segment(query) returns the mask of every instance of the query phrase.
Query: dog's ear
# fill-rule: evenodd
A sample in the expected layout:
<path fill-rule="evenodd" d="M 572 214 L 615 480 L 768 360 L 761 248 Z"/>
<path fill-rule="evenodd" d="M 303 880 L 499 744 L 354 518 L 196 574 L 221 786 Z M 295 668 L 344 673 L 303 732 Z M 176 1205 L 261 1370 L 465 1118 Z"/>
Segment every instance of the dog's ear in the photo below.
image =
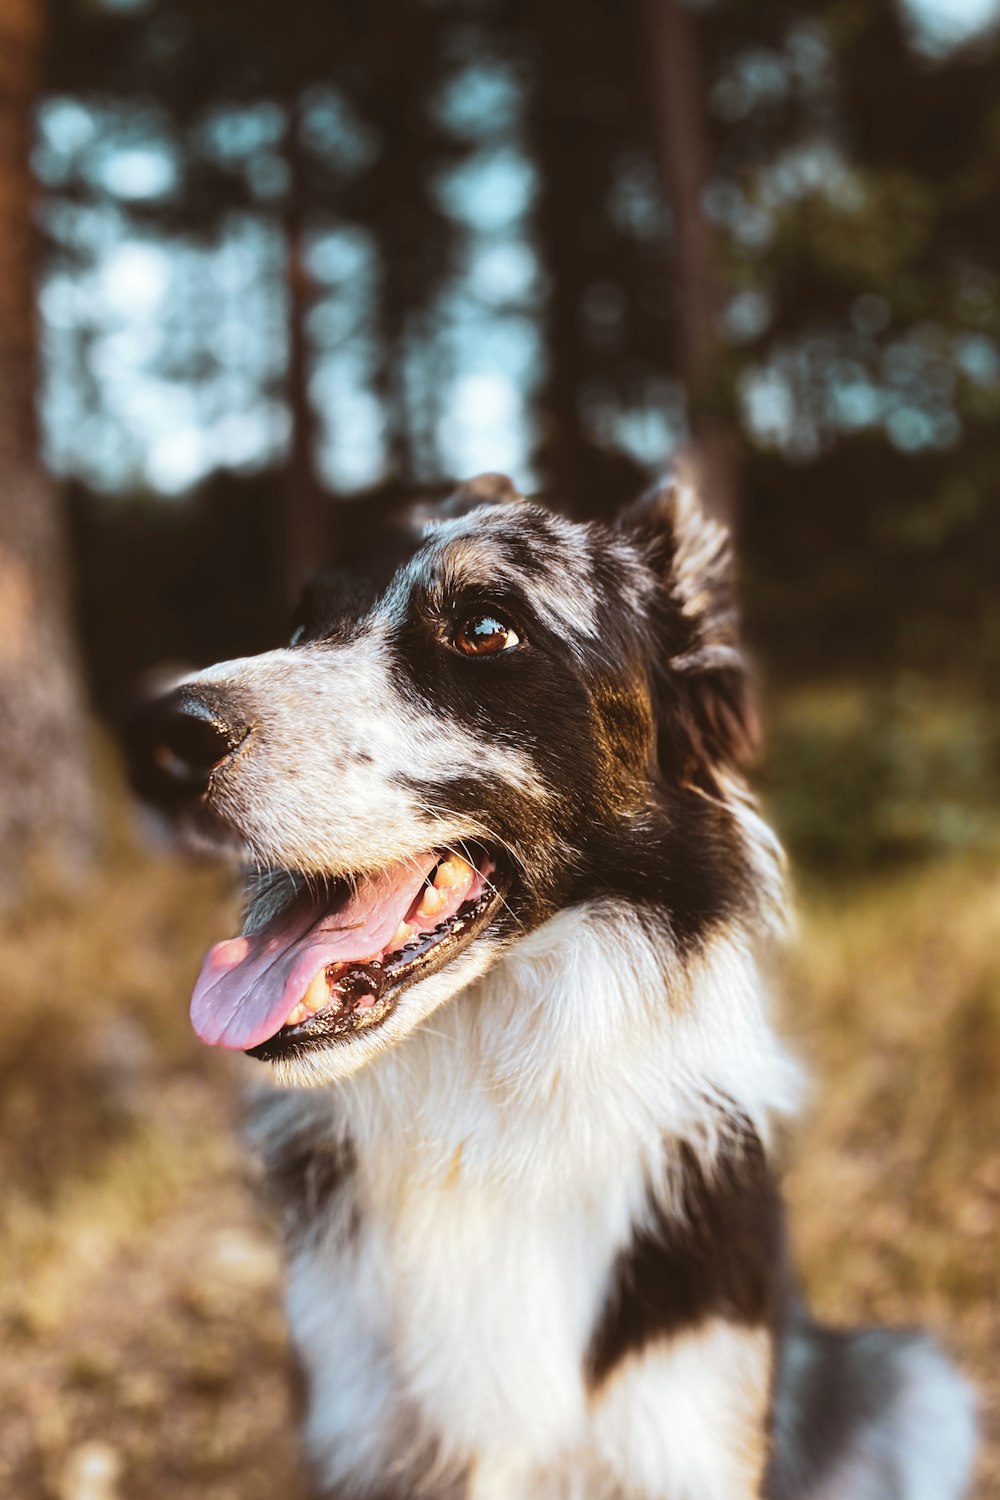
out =
<path fill-rule="evenodd" d="M 524 498 L 509 477 L 500 473 L 486 472 L 467 480 L 444 499 L 423 499 L 410 506 L 407 522 L 412 533 L 416 538 L 429 523 L 455 519 L 481 507 L 521 502 Z"/>
<path fill-rule="evenodd" d="M 751 697 L 747 664 L 741 649 L 730 536 L 726 527 L 705 515 L 693 486 L 680 477 L 672 477 L 628 507 L 619 517 L 618 528 L 636 546 L 655 579 L 653 598 L 658 658 L 654 668 L 661 705 L 661 762 L 669 762 L 680 779 L 690 779 L 699 768 L 745 764 L 757 747 L 759 728 Z"/>
<path fill-rule="evenodd" d="M 439 507 L 437 514 L 445 519 L 463 515 L 482 506 L 515 503 L 524 499 L 510 478 L 502 473 L 485 472 L 462 483 Z"/>

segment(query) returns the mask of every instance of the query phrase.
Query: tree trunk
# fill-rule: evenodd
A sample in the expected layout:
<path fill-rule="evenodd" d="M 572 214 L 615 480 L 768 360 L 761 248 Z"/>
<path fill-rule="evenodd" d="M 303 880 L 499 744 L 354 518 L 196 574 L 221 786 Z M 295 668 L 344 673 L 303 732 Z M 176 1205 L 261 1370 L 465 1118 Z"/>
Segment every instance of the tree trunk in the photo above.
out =
<path fill-rule="evenodd" d="M 608 499 L 602 493 L 585 427 L 581 397 L 594 370 L 595 357 L 586 337 L 584 309 L 587 288 L 608 273 L 599 234 L 595 230 L 609 186 L 607 152 L 602 136 L 607 125 L 590 101 L 595 75 L 595 12 L 592 6 L 579 18 L 573 0 L 547 0 L 542 4 L 527 2 L 518 13 L 537 47 L 536 77 L 529 89 L 526 124 L 530 156 L 538 167 L 538 190 L 533 213 L 534 234 L 547 284 L 544 312 L 545 372 L 537 398 L 537 438 L 534 457 L 545 490 L 556 507 L 580 516 L 599 514 Z M 607 25 L 621 25 L 609 12 Z M 604 30 L 597 10 L 597 35 Z"/>
<path fill-rule="evenodd" d="M 564 130 L 548 91 L 544 88 L 533 109 L 534 149 L 542 169 L 540 189 L 534 217 L 540 251 L 549 274 L 545 308 L 546 354 L 545 376 L 538 394 L 538 440 L 535 458 L 555 505 L 579 513 L 592 513 L 593 506 L 587 503 L 593 481 L 581 406 L 581 392 L 590 360 L 584 334 L 584 298 L 593 271 L 580 243 L 580 223 L 586 207 L 581 202 L 581 187 L 589 199 L 595 188 L 585 175 L 566 170 Z"/>
<path fill-rule="evenodd" d="M 651 68 L 652 114 L 659 165 L 675 217 L 675 291 L 680 331 L 680 368 L 688 393 L 691 439 L 685 458 L 709 512 L 732 525 L 738 511 L 738 480 L 734 433 L 720 388 L 718 321 L 719 293 L 714 236 L 703 212 L 703 195 L 709 172 L 709 149 L 703 111 L 703 91 L 694 18 L 684 0 L 642 0 Z"/>
<path fill-rule="evenodd" d="M 52 848 L 66 873 L 84 864 L 91 846 L 94 812 L 83 698 L 70 632 L 63 541 L 56 495 L 38 460 L 34 399 L 36 371 L 34 188 L 29 166 L 32 119 L 39 83 L 43 37 L 43 0 L 4 0 L 0 14 L 0 721 L 0 892 L 16 893 L 22 860 L 35 847 Z"/>
<path fill-rule="evenodd" d="M 286 387 L 291 429 L 283 498 L 284 586 L 288 604 L 295 603 L 306 581 L 328 562 L 325 493 L 318 474 L 315 455 L 317 424 L 309 388 L 311 365 L 307 323 L 311 300 L 311 284 L 305 257 L 307 194 L 297 104 L 290 103 L 286 157 L 289 170 L 289 191 L 286 218 L 286 271 L 288 306 L 289 356 Z"/>

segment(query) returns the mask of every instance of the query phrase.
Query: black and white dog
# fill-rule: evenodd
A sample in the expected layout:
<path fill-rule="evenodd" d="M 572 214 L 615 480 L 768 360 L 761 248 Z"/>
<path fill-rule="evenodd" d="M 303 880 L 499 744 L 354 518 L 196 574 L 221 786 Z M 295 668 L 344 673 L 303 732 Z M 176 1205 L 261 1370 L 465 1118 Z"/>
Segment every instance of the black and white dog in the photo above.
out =
<path fill-rule="evenodd" d="M 254 864 L 243 934 L 210 950 L 193 994 L 192 1021 L 202 1040 L 264 1059 L 275 1079 L 255 1109 L 254 1132 L 288 1222 L 290 1325 L 303 1369 L 306 1443 L 319 1495 L 360 1500 L 954 1500 L 966 1491 L 975 1436 L 968 1389 L 921 1335 L 830 1331 L 811 1323 L 793 1292 L 771 1159 L 776 1124 L 796 1106 L 800 1075 L 771 1029 L 758 958 L 782 925 L 781 856 L 738 774 L 755 731 L 736 631 L 726 538 L 682 484 L 669 485 L 625 515 L 616 528 L 574 524 L 521 500 L 506 481 L 484 475 L 436 517 L 386 587 L 365 598 L 317 590 L 289 647 L 201 671 L 144 713 L 135 734 L 135 773 L 147 791 L 244 844 Z"/>

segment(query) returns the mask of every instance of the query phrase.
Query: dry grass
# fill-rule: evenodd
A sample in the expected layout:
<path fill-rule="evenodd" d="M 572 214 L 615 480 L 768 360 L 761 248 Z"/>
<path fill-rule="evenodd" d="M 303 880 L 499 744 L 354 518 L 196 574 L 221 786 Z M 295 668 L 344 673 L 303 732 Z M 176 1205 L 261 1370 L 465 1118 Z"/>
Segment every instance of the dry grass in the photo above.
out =
<path fill-rule="evenodd" d="M 0 1365 L 0 1494 L 24 1500 L 109 1500 L 142 1495 L 168 1500 L 296 1500 L 305 1494 L 296 1451 L 277 1260 L 270 1228 L 259 1216 L 235 1135 L 240 1064 L 202 1052 L 187 1028 L 185 999 L 202 949 L 234 921 L 232 896 L 220 874 L 136 851 L 120 836 L 92 887 L 70 899 L 50 889 L 6 921 L 0 940 L 5 995 L 0 1032 L 0 1168 L 6 1188 L 0 1251 L 0 1324 L 7 1358 Z"/>
<path fill-rule="evenodd" d="M 994 862 L 952 860 L 853 888 L 814 893 L 805 901 L 799 939 L 785 973 L 784 1027 L 814 1067 L 817 1081 L 813 1106 L 793 1143 L 788 1189 L 798 1256 L 812 1300 L 823 1315 L 835 1320 L 916 1323 L 931 1326 L 981 1390 L 984 1439 L 977 1500 L 1000 1498 L 1000 1279 L 1000 945 L 1000 872 Z"/>
<path fill-rule="evenodd" d="M 271 1227 L 259 1217 L 233 1130 L 242 1065 L 199 1050 L 187 1029 L 184 1001 L 202 948 L 232 924 L 231 894 L 220 875 L 135 850 L 122 835 L 92 886 L 71 899 L 49 893 L 9 919 L 0 937 L 5 996 L 0 1029 L 0 1167 L 6 1187 L 0 1248 L 0 1309 L 6 1358 L 0 1367 L 0 1493 L 24 1500 L 108 1500 L 143 1495 L 169 1500 L 296 1500 L 304 1494 L 287 1385 L 287 1356 Z M 831 1318 L 926 1322 L 938 1330 L 984 1391 L 990 1436 L 977 1498 L 1000 1500 L 995 1361 L 1000 1324 L 996 1285 L 1000 1171 L 996 1102 L 1000 1088 L 1000 875 L 967 861 L 940 864 L 863 887 L 807 895 L 800 943 L 787 969 L 786 1024 L 822 1080 L 808 1122 L 793 1142 L 789 1187 L 800 1264 L 818 1308 Z"/>

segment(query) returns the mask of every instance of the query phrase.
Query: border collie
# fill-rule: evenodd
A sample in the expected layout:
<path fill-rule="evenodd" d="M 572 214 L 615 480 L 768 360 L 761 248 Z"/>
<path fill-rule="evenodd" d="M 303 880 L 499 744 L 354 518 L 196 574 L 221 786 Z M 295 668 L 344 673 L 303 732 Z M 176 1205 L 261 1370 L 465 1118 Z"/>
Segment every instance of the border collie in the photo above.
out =
<path fill-rule="evenodd" d="M 434 515 L 389 583 L 366 597 L 330 586 L 313 589 L 289 647 L 202 670 L 141 714 L 133 747 L 135 774 L 146 792 L 248 850 L 252 867 L 243 933 L 210 949 L 193 993 L 192 1022 L 202 1041 L 260 1058 L 272 1075 L 251 1123 L 288 1230 L 290 1326 L 303 1373 L 305 1440 L 318 1495 L 355 1500 L 951 1500 L 965 1493 L 975 1444 L 969 1390 L 923 1335 L 879 1330 L 836 1332 L 812 1323 L 793 1287 L 772 1160 L 776 1128 L 799 1099 L 800 1075 L 772 1029 L 759 961 L 783 923 L 781 855 L 739 775 L 755 733 L 736 625 L 726 534 L 675 481 L 630 509 L 614 527 L 573 523 L 524 501 L 502 477 L 481 475 Z"/>

